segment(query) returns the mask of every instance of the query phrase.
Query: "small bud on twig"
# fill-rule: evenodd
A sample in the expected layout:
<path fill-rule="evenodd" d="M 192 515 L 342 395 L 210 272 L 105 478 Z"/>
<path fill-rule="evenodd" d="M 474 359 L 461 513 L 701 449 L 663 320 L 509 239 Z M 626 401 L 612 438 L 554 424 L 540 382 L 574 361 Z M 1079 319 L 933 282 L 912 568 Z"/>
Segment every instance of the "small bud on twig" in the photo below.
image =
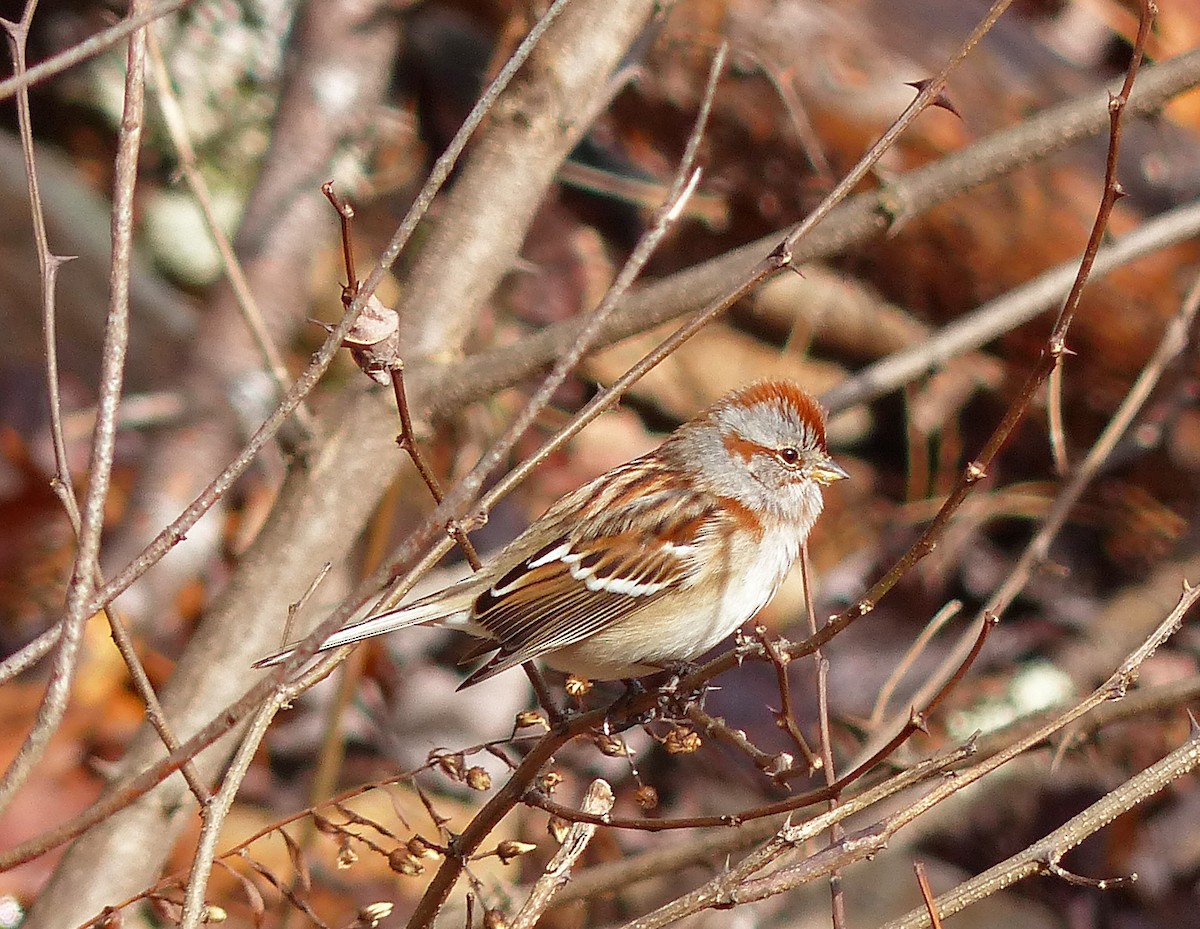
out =
<path fill-rule="evenodd" d="M 407 848 L 399 848 L 392 851 L 388 857 L 388 864 L 392 871 L 408 876 L 415 876 L 421 874 L 424 870 L 423 865 L 413 857 Z"/>
<path fill-rule="evenodd" d="M 499 843 L 496 848 L 496 854 L 500 859 L 502 863 L 507 864 L 516 858 L 538 848 L 535 844 L 516 840 L 506 840 Z"/>
<path fill-rule="evenodd" d="M 550 726 L 547 720 L 540 712 L 531 710 L 517 714 L 515 721 L 516 728 L 521 729 L 535 726 L 539 726 L 549 732 Z"/>

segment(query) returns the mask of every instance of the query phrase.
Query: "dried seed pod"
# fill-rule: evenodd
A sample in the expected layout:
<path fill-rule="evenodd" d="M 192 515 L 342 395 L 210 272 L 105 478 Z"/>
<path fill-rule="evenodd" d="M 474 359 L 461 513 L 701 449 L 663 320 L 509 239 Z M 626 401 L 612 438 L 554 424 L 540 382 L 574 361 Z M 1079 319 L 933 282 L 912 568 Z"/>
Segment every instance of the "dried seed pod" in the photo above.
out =
<path fill-rule="evenodd" d="M 659 801 L 658 791 L 652 786 L 648 785 L 641 785 L 635 793 L 635 801 L 641 809 L 647 811 L 655 809 L 658 805 Z"/>
<path fill-rule="evenodd" d="M 432 846 L 420 836 L 415 835 L 406 842 L 407 852 L 416 859 L 430 859 L 435 860 L 441 857 L 441 852 Z"/>
<path fill-rule="evenodd" d="M 662 741 L 663 746 L 669 754 L 691 754 L 699 750 L 703 743 L 699 734 L 694 731 L 684 728 L 678 727 L 671 730 Z"/>
<path fill-rule="evenodd" d="M 394 911 L 394 903 L 381 901 L 367 905 L 358 911 L 358 925 L 372 929 L 389 916 Z"/>
<path fill-rule="evenodd" d="M 336 866 L 338 870 L 343 870 L 348 869 L 357 861 L 359 857 L 350 845 L 349 838 L 343 840 L 337 855 Z"/>
<path fill-rule="evenodd" d="M 550 726 L 547 720 L 540 712 L 531 710 L 518 714 L 515 720 L 516 728 L 521 729 L 536 726 L 540 726 L 549 732 Z"/>
<path fill-rule="evenodd" d="M 540 777 L 540 785 L 543 791 L 548 794 L 552 794 L 558 786 L 562 783 L 563 779 L 562 775 L 556 771 L 549 771 Z"/>
<path fill-rule="evenodd" d="M 485 929 L 508 929 L 509 923 L 501 911 L 497 909 L 487 909 L 484 913 L 484 917 L 483 922 Z"/>
<path fill-rule="evenodd" d="M 406 848 L 397 848 L 388 855 L 388 864 L 392 871 L 408 876 L 415 876 L 421 874 L 424 868 Z"/>
<path fill-rule="evenodd" d="M 358 318 L 343 342 L 343 346 L 349 349 L 355 361 L 363 372 L 381 385 L 390 385 L 390 371 L 399 364 L 399 317 L 395 310 L 385 306 L 376 296 L 370 295 Z"/>
<path fill-rule="evenodd" d="M 777 776 L 793 769 L 795 761 L 794 756 L 787 752 L 781 751 L 772 757 L 770 764 L 763 768 L 764 773 L 770 776 Z"/>
<path fill-rule="evenodd" d="M 479 791 L 485 791 L 490 789 L 492 785 L 491 775 L 484 768 L 477 766 L 473 766 L 466 771 L 464 777 L 467 784 L 471 789 Z"/>
<path fill-rule="evenodd" d="M 464 778 L 464 771 L 465 765 L 463 756 L 460 754 L 442 754 L 433 759 L 438 768 L 448 777 L 453 780 L 461 782 Z"/>
<path fill-rule="evenodd" d="M 565 684 L 565 689 L 567 694 L 572 697 L 578 698 L 584 696 L 591 691 L 593 684 L 590 680 L 572 675 L 568 675 Z"/>
<path fill-rule="evenodd" d="M 624 757 L 627 753 L 627 749 L 623 740 L 618 737 L 601 733 L 594 736 L 594 741 L 597 747 L 603 754 L 613 757 Z"/>

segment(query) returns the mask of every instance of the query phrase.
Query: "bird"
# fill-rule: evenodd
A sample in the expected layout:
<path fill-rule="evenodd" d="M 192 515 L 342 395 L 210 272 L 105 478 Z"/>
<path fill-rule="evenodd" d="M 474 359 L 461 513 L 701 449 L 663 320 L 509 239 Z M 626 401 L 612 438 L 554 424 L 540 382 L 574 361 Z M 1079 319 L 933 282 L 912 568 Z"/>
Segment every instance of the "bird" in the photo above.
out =
<path fill-rule="evenodd" d="M 732 392 L 670 434 L 656 449 L 610 470 L 564 496 L 473 575 L 428 596 L 369 617 L 332 634 L 318 649 L 324 651 L 411 626 L 430 625 L 462 630 L 481 640 L 464 661 L 492 655 L 458 687 L 466 688 L 534 658 L 580 679 L 631 680 L 697 659 L 758 613 L 771 599 L 791 569 L 823 507 L 822 488 L 850 475 L 828 455 L 824 412 L 816 400 L 793 382 L 778 379 L 756 382 Z M 279 664 L 295 651 L 293 646 L 259 660 L 255 668 Z"/>

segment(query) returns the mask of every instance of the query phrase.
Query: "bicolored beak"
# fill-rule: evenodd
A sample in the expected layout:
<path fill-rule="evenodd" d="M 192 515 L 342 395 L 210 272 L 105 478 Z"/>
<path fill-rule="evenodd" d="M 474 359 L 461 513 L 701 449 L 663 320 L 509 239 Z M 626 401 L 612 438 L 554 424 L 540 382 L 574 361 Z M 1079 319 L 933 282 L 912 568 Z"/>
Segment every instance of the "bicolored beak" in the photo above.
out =
<path fill-rule="evenodd" d="M 850 477 L 849 473 L 827 456 L 813 466 L 811 473 L 812 479 L 823 485 L 828 485 L 840 480 Z"/>

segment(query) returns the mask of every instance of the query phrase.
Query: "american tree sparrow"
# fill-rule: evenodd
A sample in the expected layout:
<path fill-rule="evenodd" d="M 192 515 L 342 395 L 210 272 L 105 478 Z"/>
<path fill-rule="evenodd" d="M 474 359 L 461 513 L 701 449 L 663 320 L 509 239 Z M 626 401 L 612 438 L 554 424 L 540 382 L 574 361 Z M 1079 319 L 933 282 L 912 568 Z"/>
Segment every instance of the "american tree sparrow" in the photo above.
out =
<path fill-rule="evenodd" d="M 793 564 L 823 506 L 821 487 L 849 475 L 827 455 L 824 413 L 813 398 L 788 381 L 763 381 L 732 393 L 670 435 L 656 450 L 611 470 L 565 496 L 475 574 L 436 593 L 347 627 L 323 642 L 322 651 L 409 626 L 427 624 L 460 629 L 482 639 L 470 658 L 496 653 L 462 683 L 464 688 L 536 657 L 555 668 L 589 679 L 631 678 L 699 657 L 752 617 L 770 600 Z M 276 665 L 294 651 L 289 648 L 259 661 L 256 666 Z"/>

